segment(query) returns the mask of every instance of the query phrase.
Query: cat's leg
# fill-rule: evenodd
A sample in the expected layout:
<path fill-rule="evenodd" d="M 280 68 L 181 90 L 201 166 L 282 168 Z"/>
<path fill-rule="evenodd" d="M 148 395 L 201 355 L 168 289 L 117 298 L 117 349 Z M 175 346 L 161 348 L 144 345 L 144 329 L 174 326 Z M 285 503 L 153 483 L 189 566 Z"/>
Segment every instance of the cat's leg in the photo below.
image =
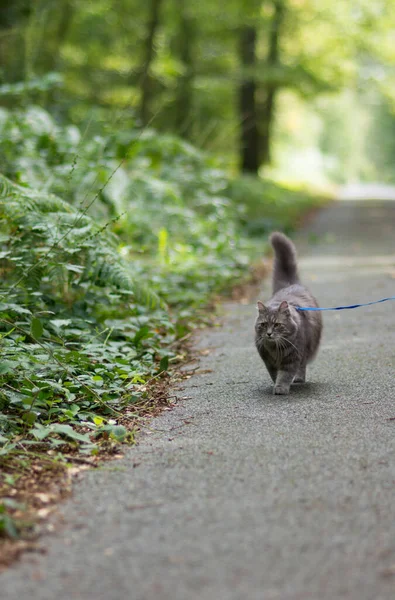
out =
<path fill-rule="evenodd" d="M 271 368 L 269 371 L 269 373 L 274 384 L 276 382 L 277 378 L 277 376 L 278 372 L 276 368 Z"/>
<path fill-rule="evenodd" d="M 296 374 L 297 368 L 290 368 L 286 370 L 282 369 L 278 371 L 276 380 L 273 392 L 276 395 L 284 395 L 289 394 L 290 386 L 293 381 Z"/>
<path fill-rule="evenodd" d="M 299 368 L 294 378 L 293 383 L 305 383 L 306 379 L 306 364 L 302 364 Z"/>
<path fill-rule="evenodd" d="M 267 356 L 261 356 L 264 362 L 266 368 L 271 378 L 274 383 L 276 382 L 277 372 L 277 368 Z"/>
<path fill-rule="evenodd" d="M 266 364 L 266 367 L 271 378 L 274 383 L 276 382 L 277 376 L 277 368 L 272 366 L 273 365 Z"/>

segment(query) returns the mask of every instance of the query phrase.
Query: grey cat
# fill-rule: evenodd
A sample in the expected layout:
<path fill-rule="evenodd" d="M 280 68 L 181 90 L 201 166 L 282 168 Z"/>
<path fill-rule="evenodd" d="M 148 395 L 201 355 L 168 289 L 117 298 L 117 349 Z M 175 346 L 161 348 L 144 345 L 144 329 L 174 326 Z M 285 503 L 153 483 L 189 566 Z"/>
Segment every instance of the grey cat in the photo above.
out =
<path fill-rule="evenodd" d="M 257 302 L 258 314 L 255 325 L 255 343 L 258 351 L 274 383 L 274 394 L 289 394 L 291 383 L 304 383 L 306 376 L 306 365 L 315 358 L 319 346 L 322 330 L 322 317 L 319 311 L 299 311 L 294 307 L 318 307 L 317 302 L 310 292 L 300 282 L 298 274 L 295 245 L 284 234 L 276 232 L 271 235 L 270 240 L 275 254 L 273 276 L 273 295 L 266 305 L 261 302 Z"/>

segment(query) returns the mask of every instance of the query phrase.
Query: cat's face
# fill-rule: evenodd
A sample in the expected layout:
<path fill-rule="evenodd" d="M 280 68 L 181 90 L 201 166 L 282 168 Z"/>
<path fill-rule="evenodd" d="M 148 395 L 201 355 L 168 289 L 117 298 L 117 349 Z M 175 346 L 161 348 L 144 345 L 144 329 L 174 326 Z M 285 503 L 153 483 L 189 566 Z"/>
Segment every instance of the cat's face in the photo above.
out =
<path fill-rule="evenodd" d="M 258 337 L 266 343 L 272 343 L 276 344 L 282 340 L 280 339 L 288 339 L 294 335 L 297 325 L 292 316 L 287 302 L 283 301 L 278 309 L 274 309 L 269 307 L 264 306 L 261 302 L 258 302 L 258 316 L 255 325 L 255 330 Z"/>

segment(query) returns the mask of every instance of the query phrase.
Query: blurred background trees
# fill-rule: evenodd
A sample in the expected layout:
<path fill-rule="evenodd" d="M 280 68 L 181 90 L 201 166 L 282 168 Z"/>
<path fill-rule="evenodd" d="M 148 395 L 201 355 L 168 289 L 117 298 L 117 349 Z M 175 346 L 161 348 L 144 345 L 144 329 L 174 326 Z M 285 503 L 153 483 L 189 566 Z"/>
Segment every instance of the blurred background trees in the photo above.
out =
<path fill-rule="evenodd" d="M 94 131 L 105 121 L 117 129 L 151 126 L 160 131 L 180 135 L 199 147 L 221 155 L 227 163 L 248 173 L 264 173 L 282 179 L 296 179 L 320 183 L 358 179 L 395 180 L 392 165 L 395 158 L 395 130 L 394 39 L 395 11 L 390 0 L 230 0 L 225 4 L 204 0 L 197 3 L 184 0 L 96 0 L 92 3 L 81 0 L 0 0 L 0 102 L 4 107 L 38 102 L 56 117 Z"/>

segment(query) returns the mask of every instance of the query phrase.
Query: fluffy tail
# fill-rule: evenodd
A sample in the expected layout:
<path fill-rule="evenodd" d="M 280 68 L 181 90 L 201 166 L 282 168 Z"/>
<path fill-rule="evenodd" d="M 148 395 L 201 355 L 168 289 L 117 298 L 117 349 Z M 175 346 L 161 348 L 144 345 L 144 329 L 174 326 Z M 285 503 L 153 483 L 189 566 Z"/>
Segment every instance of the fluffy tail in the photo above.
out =
<path fill-rule="evenodd" d="M 297 268 L 296 252 L 294 244 L 283 233 L 275 232 L 270 235 L 270 241 L 275 253 L 273 276 L 273 293 L 275 293 L 281 289 L 290 285 L 300 283 Z"/>

